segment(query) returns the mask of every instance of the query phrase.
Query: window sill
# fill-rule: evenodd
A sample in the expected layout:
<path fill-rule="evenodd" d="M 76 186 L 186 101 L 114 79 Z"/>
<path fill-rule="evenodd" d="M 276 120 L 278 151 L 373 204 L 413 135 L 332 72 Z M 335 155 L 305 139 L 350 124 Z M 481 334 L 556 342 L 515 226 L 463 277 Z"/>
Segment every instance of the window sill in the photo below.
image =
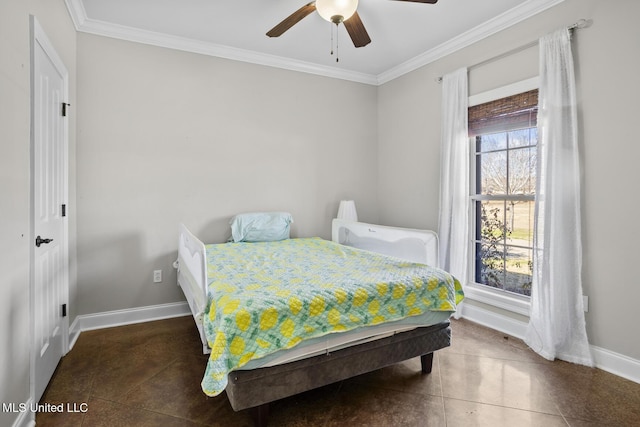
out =
<path fill-rule="evenodd" d="M 530 312 L 530 298 L 525 296 L 521 296 L 508 292 L 496 289 L 489 288 L 473 283 L 466 286 L 464 290 L 465 298 L 500 308 L 505 310 L 523 315 L 528 317 Z"/>

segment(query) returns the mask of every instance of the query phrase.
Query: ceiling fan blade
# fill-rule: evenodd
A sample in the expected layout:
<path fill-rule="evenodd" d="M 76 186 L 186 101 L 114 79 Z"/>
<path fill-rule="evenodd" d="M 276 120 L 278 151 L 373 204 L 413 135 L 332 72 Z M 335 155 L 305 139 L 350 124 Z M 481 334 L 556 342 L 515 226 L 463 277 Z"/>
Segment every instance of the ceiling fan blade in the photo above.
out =
<path fill-rule="evenodd" d="M 270 37 L 277 37 L 281 35 L 304 18 L 316 10 L 315 2 L 310 2 L 299 9 L 286 18 L 281 22 L 271 29 L 271 30 L 265 34 Z"/>
<path fill-rule="evenodd" d="M 396 1 L 400 1 L 413 2 L 420 3 L 433 4 L 437 3 L 438 0 L 393 0 Z"/>
<path fill-rule="evenodd" d="M 371 40 L 357 12 L 357 10 L 349 19 L 343 22 L 344 25 L 353 42 L 353 43 L 356 48 L 365 46 L 371 42 Z"/>

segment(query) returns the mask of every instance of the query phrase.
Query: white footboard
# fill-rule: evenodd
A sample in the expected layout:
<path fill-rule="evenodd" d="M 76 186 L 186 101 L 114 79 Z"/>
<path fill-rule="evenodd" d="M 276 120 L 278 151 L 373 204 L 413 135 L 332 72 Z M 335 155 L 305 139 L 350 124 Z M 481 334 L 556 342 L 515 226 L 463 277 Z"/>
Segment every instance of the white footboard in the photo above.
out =
<path fill-rule="evenodd" d="M 180 224 L 179 229 L 179 238 L 177 268 L 178 270 L 178 284 L 182 289 L 189 305 L 200 334 L 203 345 L 203 353 L 209 353 L 210 352 L 204 332 L 203 321 L 202 317 L 207 303 L 207 273 L 205 245 L 196 237 L 190 232 L 184 224 Z"/>
<path fill-rule="evenodd" d="M 438 267 L 438 237 L 434 231 L 392 227 L 338 219 L 334 219 L 332 223 L 332 240 L 338 243 L 387 255 L 413 262 L 423 263 L 434 267 Z"/>

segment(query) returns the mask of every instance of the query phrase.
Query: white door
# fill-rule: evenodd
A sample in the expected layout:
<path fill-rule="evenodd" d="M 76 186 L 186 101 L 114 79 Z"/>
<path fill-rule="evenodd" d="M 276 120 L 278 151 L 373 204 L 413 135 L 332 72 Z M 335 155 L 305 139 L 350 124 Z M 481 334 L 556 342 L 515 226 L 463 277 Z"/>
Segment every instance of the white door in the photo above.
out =
<path fill-rule="evenodd" d="M 31 92 L 32 99 L 31 160 L 32 225 L 31 302 L 32 332 L 32 397 L 35 402 L 39 401 L 61 358 L 68 349 L 68 319 L 65 314 L 68 297 L 68 230 L 66 212 L 68 178 L 67 167 L 68 138 L 67 119 L 63 116 L 68 96 L 68 73 L 36 19 L 31 17 L 32 39 L 32 69 Z"/>

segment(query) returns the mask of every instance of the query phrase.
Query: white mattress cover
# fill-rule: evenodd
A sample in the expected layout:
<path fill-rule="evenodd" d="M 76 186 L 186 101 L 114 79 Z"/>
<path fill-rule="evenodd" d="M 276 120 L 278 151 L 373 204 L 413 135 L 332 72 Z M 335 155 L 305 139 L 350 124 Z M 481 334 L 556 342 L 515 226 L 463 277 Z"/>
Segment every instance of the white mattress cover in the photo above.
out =
<path fill-rule="evenodd" d="M 367 327 L 359 328 L 346 332 L 334 333 L 302 342 L 293 348 L 279 351 L 259 359 L 252 360 L 241 369 L 252 369 L 273 366 L 336 351 L 343 348 L 386 337 L 397 333 L 437 324 L 449 319 L 451 313 L 447 312 L 430 311 L 421 315 L 409 317 L 401 320 Z"/>

